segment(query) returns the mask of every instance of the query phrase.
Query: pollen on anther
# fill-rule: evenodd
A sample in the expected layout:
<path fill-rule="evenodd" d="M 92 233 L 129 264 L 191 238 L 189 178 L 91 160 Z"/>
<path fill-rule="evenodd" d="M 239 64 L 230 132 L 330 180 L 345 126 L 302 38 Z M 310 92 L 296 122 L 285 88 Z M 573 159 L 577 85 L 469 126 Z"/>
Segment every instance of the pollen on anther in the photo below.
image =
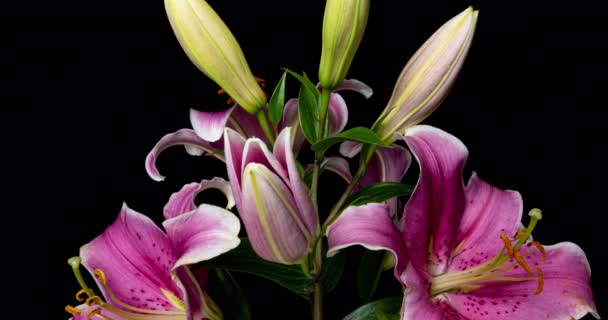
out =
<path fill-rule="evenodd" d="M 73 315 L 77 316 L 81 314 L 82 312 L 76 308 L 70 305 L 66 305 L 65 310 L 67 312 Z"/>
<path fill-rule="evenodd" d="M 544 284 L 544 278 L 543 273 L 541 269 L 538 265 L 535 265 L 535 268 L 537 272 L 538 276 L 538 285 L 536 291 L 533 293 L 536 295 L 540 294 L 542 292 Z"/>
<path fill-rule="evenodd" d="M 527 263 L 522 255 L 517 251 L 516 250 L 513 254 L 513 257 L 517 262 L 528 274 L 533 274 L 533 272 L 529 265 Z"/>
<path fill-rule="evenodd" d="M 509 257 L 513 257 L 514 256 L 514 252 L 512 244 L 510 239 L 504 233 L 500 235 L 500 236 L 504 243 L 505 247 L 507 250 Z"/>
<path fill-rule="evenodd" d="M 544 248 L 541 243 L 537 241 L 533 241 L 527 244 L 529 245 L 526 246 L 534 246 L 538 249 L 542 256 L 542 261 L 545 261 L 547 256 Z"/>
<path fill-rule="evenodd" d="M 86 299 L 85 295 L 88 295 L 84 289 L 82 289 L 78 291 L 75 296 L 76 300 L 80 302 L 85 301 Z"/>

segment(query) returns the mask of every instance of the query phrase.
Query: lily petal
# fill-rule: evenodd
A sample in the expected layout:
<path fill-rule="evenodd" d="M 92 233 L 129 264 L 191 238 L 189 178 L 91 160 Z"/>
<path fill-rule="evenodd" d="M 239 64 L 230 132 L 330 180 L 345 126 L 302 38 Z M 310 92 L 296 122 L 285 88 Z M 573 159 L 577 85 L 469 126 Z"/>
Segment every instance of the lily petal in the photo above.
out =
<path fill-rule="evenodd" d="M 348 162 L 344 158 L 338 157 L 331 157 L 326 159 L 325 169 L 331 171 L 335 173 L 343 179 L 344 179 L 346 183 L 350 183 L 352 180 L 352 175 L 350 171 L 350 166 Z"/>
<path fill-rule="evenodd" d="M 240 229 L 240 224 L 238 218 L 229 211 L 219 207 L 206 204 L 202 204 L 195 210 L 164 221 L 163 225 L 167 233 L 167 235 L 174 249 L 176 260 L 173 266 L 173 270 L 184 265 L 193 264 L 213 258 L 234 248 L 240 243 L 238 236 Z"/>
<path fill-rule="evenodd" d="M 558 244 L 545 247 L 546 258 L 543 262 L 542 255 L 534 247 L 530 247 L 526 259 L 531 266 L 537 265 L 542 271 L 544 280 L 542 291 L 538 294 L 534 294 L 538 287 L 538 281 L 528 274 L 521 268 L 513 269 L 503 276 L 508 277 L 532 277 L 530 281 L 502 281 L 482 287 L 469 293 L 455 294 L 450 294 L 449 304 L 463 316 L 470 319 L 477 318 L 481 315 L 491 315 L 492 319 L 502 320 L 513 319 L 579 319 L 588 313 L 599 319 L 593 300 L 590 284 L 590 268 L 584 252 L 575 243 L 563 242 Z"/>
<path fill-rule="evenodd" d="M 369 86 L 362 82 L 358 80 L 354 79 L 345 79 L 342 83 L 334 87 L 333 91 L 335 92 L 343 90 L 350 90 L 358 93 L 362 95 L 368 100 L 373 94 L 373 90 Z"/>
<path fill-rule="evenodd" d="M 405 289 L 401 312 L 401 320 L 443 320 L 462 319 L 457 316 L 452 317 L 448 316 L 457 313 L 448 305 L 444 302 L 443 297 L 435 301 L 431 300 L 428 292 L 428 288 L 423 282 L 424 280 L 418 275 L 416 270 L 410 265 L 403 274 L 401 279 L 402 283 L 406 283 L 408 287 Z"/>
<path fill-rule="evenodd" d="M 298 209 L 293 206 L 296 202 L 290 191 L 281 178 L 271 171 L 266 166 L 256 163 L 251 163 L 246 166 L 243 176 L 242 195 L 242 205 L 239 212 L 245 226 L 253 248 L 259 256 L 267 260 L 284 264 L 297 264 L 305 254 L 312 236 L 299 215 Z"/>
<path fill-rule="evenodd" d="M 228 120 L 227 126 L 237 131 L 243 136 L 247 138 L 252 137 L 256 137 L 263 140 L 268 143 L 267 138 L 262 129 L 256 116 L 247 112 L 242 108 L 237 107 L 231 114 Z M 267 113 L 265 113 L 265 114 L 267 118 Z"/>
<path fill-rule="evenodd" d="M 241 187 L 240 189 L 242 170 L 243 150 L 245 146 L 246 140 L 240 135 L 232 129 L 228 128 L 225 128 L 224 135 L 224 151 L 226 159 L 227 174 L 231 185 L 232 190 L 237 206 L 240 207 L 241 193 Z"/>
<path fill-rule="evenodd" d="M 365 174 L 360 180 L 354 191 L 357 191 L 363 188 L 379 182 L 400 182 L 403 178 L 411 163 L 411 154 L 402 146 L 395 145 L 391 148 L 377 148 L 374 155 L 370 161 Z M 398 198 L 393 198 L 386 201 L 389 205 L 389 211 L 392 218 L 398 215 Z"/>
<path fill-rule="evenodd" d="M 296 205 L 302 221 L 304 222 L 309 233 L 313 235 L 317 233 L 318 223 L 318 216 L 309 195 L 309 191 L 301 178 L 297 167 L 296 162 L 291 145 L 291 137 L 292 131 L 289 126 L 281 131 L 275 142 L 273 153 L 278 161 L 287 172 L 288 176 L 289 187 L 293 194 Z"/>
<path fill-rule="evenodd" d="M 514 191 L 503 191 L 484 182 L 474 172 L 465 190 L 466 196 L 466 207 L 460 223 L 454 256 L 449 271 L 455 272 L 471 268 L 476 261 L 490 259 L 505 246 L 500 237 L 501 234 L 506 234 L 509 238 L 514 237 L 520 227 L 523 208 L 523 201 L 520 194 Z"/>
<path fill-rule="evenodd" d="M 363 144 L 359 142 L 355 141 L 346 141 L 342 143 L 341 142 L 339 149 L 340 154 L 348 158 L 352 158 L 358 154 L 361 150 L 363 146 Z"/>
<path fill-rule="evenodd" d="M 335 93 L 331 93 L 328 108 L 329 119 L 330 123 L 330 135 L 334 135 L 342 131 L 346 126 L 348 119 L 348 109 L 346 103 L 341 95 Z"/>
<path fill-rule="evenodd" d="M 466 201 L 462 175 L 463 168 L 468 155 L 468 151 L 461 141 L 442 130 L 429 126 L 420 125 L 409 129 L 406 134 L 405 139 L 412 152 L 420 164 L 420 175 L 416 186 L 404 210 L 401 225 L 408 224 L 404 229 L 404 237 L 410 251 L 410 258 L 415 269 L 437 274 L 445 271 L 449 259 L 454 248 L 458 229 L 454 227 L 459 225 Z M 423 275 L 426 280 L 430 280 L 431 274 Z M 431 257 L 428 250 L 431 245 Z"/>
<path fill-rule="evenodd" d="M 200 137 L 204 140 L 212 142 L 218 141 L 222 136 L 227 122 L 233 110 L 237 108 L 235 104 L 234 106 L 225 110 L 214 112 L 207 112 L 190 109 L 190 121 L 194 130 L 197 134 Z"/>
<path fill-rule="evenodd" d="M 166 178 L 160 174 L 156 166 L 156 160 L 163 151 L 168 148 L 175 145 L 185 145 L 190 147 L 188 154 L 200 155 L 205 152 L 210 154 L 223 161 L 223 156 L 218 151 L 220 149 L 209 142 L 202 139 L 196 134 L 194 130 L 188 129 L 182 129 L 172 133 L 165 135 L 154 147 L 146 157 L 145 166 L 148 174 L 154 181 L 161 181 Z M 194 153 L 191 148 L 195 148 L 204 151 L 201 153 Z"/>
<path fill-rule="evenodd" d="M 176 260 L 171 243 L 161 229 L 157 227 L 151 219 L 123 205 L 121 212 L 115 222 L 111 225 L 99 236 L 81 248 L 80 253 L 82 263 L 92 275 L 96 269 L 102 270 L 107 280 L 107 285 L 112 291 L 114 297 L 110 296 L 104 285 L 96 278 L 97 283 L 108 302 L 118 308 L 124 308 L 115 302 L 114 298 L 138 308 L 149 309 L 153 306 L 159 310 L 176 311 L 180 309 L 168 298 L 164 292 L 169 292 L 181 299 L 182 291 L 172 279 L 170 272 Z"/>
<path fill-rule="evenodd" d="M 201 183 L 192 183 L 184 185 L 181 190 L 172 194 L 168 202 L 163 209 L 164 218 L 169 219 L 179 215 L 197 209 L 194 200 L 199 193 L 207 189 L 213 188 L 218 189 L 223 192 L 227 199 L 226 209 L 230 209 L 235 205 L 235 201 L 231 189 L 229 182 L 228 182 L 223 179 L 215 176 L 212 180 L 202 180 Z"/>
<path fill-rule="evenodd" d="M 269 150 L 265 142 L 257 138 L 249 138 L 246 143 L 243 151 L 242 172 L 244 172 L 246 166 L 251 163 L 258 163 L 270 168 L 285 181 L 289 181 L 288 170 L 284 164 L 277 160 L 276 156 Z"/>
<path fill-rule="evenodd" d="M 346 247 L 354 245 L 361 245 L 370 250 L 386 250 L 391 252 L 396 258 L 396 264 L 394 272 L 397 279 L 400 279 L 400 275 L 404 272 L 407 262 L 407 251 L 400 232 L 390 216 L 386 204 L 371 203 L 361 206 L 352 206 L 345 209 L 335 222 L 328 227 L 327 234 L 329 245 L 328 256 L 332 256 L 339 250 Z"/>

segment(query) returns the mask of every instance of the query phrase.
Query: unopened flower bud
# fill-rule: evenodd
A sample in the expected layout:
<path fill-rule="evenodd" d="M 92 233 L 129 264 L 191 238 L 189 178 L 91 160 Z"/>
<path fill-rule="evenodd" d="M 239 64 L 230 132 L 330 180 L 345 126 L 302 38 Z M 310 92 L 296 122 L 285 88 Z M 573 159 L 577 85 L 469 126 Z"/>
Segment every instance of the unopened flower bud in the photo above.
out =
<path fill-rule="evenodd" d="M 263 108 L 266 103 L 266 96 L 250 70 L 240 46 L 230 31 L 221 19 L 209 5 L 204 0 L 165 0 L 165 6 L 168 17 L 175 34 L 184 50 L 192 62 L 207 76 L 215 82 L 243 108 L 249 112 L 254 113 Z"/>
<path fill-rule="evenodd" d="M 322 52 L 319 73 L 319 79 L 323 88 L 331 89 L 343 81 L 354 57 L 363 36 L 366 26 L 368 17 L 370 2 L 369 0 L 328 0 L 326 4 L 323 23 L 322 38 Z"/>
<path fill-rule="evenodd" d="M 456 77 L 462 66 L 471 43 L 477 19 L 478 12 L 469 7 L 458 15 L 447 22 L 429 38 L 407 63 L 396 84 L 392 95 L 387 106 L 372 128 L 383 140 L 393 141 L 395 132 L 404 133 L 406 129 L 419 123 L 432 113 L 446 97 Z"/>

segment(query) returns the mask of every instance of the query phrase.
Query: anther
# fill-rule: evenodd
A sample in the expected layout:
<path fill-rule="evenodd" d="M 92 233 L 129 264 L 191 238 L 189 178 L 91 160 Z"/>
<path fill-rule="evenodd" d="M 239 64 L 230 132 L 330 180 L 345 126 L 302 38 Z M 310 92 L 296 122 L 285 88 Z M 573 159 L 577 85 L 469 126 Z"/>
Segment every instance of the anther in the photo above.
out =
<path fill-rule="evenodd" d="M 538 265 L 535 265 L 535 268 L 537 272 L 538 276 L 538 283 L 536 291 L 533 293 L 536 295 L 540 294 L 542 292 L 544 284 L 544 278 L 543 273 L 541 269 Z"/>
<path fill-rule="evenodd" d="M 545 250 L 541 243 L 537 241 L 533 241 L 527 244 L 528 247 L 532 246 L 532 245 L 536 247 L 541 254 L 542 256 L 542 261 L 545 261 L 547 257 L 546 254 Z"/>
<path fill-rule="evenodd" d="M 99 305 L 103 304 L 103 300 L 98 296 L 92 296 L 88 298 L 87 298 L 85 302 L 88 306 L 95 305 Z"/>
<path fill-rule="evenodd" d="M 509 257 L 513 257 L 514 253 L 513 247 L 510 239 L 504 233 L 500 235 L 500 236 L 504 243 L 505 247 L 507 250 Z"/>
<path fill-rule="evenodd" d="M 94 316 L 98 315 L 101 316 L 101 308 L 97 308 L 89 312 L 89 314 L 87 316 L 87 320 L 92 320 Z"/>
<path fill-rule="evenodd" d="M 89 296 L 88 295 L 87 292 L 83 289 L 82 289 L 78 291 L 75 296 L 76 300 L 80 302 L 85 301 L 86 299 L 85 295 Z"/>
<path fill-rule="evenodd" d="M 533 274 L 533 272 L 529 265 L 527 263 L 524 258 L 518 251 L 514 251 L 513 256 L 513 257 L 522 268 L 529 274 Z"/>
<path fill-rule="evenodd" d="M 95 269 L 94 274 L 95 277 L 101 282 L 103 286 L 106 286 L 107 283 L 105 273 L 100 269 Z"/>
<path fill-rule="evenodd" d="M 82 312 L 76 308 L 70 305 L 66 305 L 65 310 L 67 312 L 73 315 L 77 316 L 81 314 Z"/>
<path fill-rule="evenodd" d="M 525 234 L 527 230 L 524 226 L 523 228 L 520 229 L 517 234 L 515 238 L 515 239 L 519 240 L 522 239 L 522 238 Z"/>

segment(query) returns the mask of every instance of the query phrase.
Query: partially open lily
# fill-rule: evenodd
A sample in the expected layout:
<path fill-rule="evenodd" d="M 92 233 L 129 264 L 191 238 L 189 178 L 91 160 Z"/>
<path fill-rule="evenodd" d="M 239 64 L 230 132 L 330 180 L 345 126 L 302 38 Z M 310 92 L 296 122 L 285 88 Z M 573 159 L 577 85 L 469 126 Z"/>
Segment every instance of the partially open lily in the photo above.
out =
<path fill-rule="evenodd" d="M 348 208 L 328 230 L 330 254 L 341 248 L 358 243 L 374 250 L 387 249 L 397 256 L 395 274 L 406 288 L 402 310 L 402 319 L 501 319 L 579 319 L 589 312 L 597 317 L 590 285 L 590 269 L 584 253 L 576 244 L 565 242 L 550 246 L 543 246 L 529 237 L 541 215 L 538 209 L 531 210 L 530 225 L 522 229 L 521 220 L 523 203 L 519 193 L 512 191 L 503 191 L 488 184 L 473 174 L 467 186 L 462 183 L 462 172 L 468 152 L 462 142 L 445 132 L 429 126 L 415 126 L 406 132 L 405 140 L 420 165 L 420 177 L 416 187 L 405 208 L 402 220 L 396 224 L 389 218 L 387 207 L 376 204 Z"/>
<path fill-rule="evenodd" d="M 291 128 L 287 127 L 278 135 L 272 154 L 263 141 L 256 138 L 245 139 L 232 129 L 226 127 L 224 135 L 227 171 L 238 210 L 247 231 L 248 236 L 254 250 L 261 257 L 267 260 L 284 264 L 295 264 L 300 263 L 317 233 L 318 225 L 318 218 L 309 196 L 308 191 L 299 174 L 292 149 Z"/>
<path fill-rule="evenodd" d="M 155 145 L 146 157 L 145 167 L 148 174 L 154 181 L 161 181 L 165 179 L 156 166 L 156 162 L 161 153 L 172 146 L 181 145 L 185 146 L 188 153 L 197 156 L 205 153 L 224 161 L 223 146 L 223 141 L 224 128 L 230 128 L 247 138 L 257 138 L 267 143 L 269 142 L 260 125 L 256 116 L 248 113 L 236 104 L 225 110 L 213 112 L 190 109 L 190 120 L 193 129 L 185 128 L 166 135 Z M 347 79 L 337 86 L 331 96 L 328 110 L 330 123 L 330 135 L 337 134 L 345 128 L 348 120 L 348 109 L 346 103 L 338 91 L 347 90 L 359 93 L 368 99 L 373 93 L 372 89 L 360 81 L 353 79 Z M 296 155 L 304 143 L 305 138 L 299 125 L 299 119 L 297 107 L 298 99 L 290 99 L 285 105 L 282 119 L 278 126 L 279 131 L 288 126 L 294 127 L 292 137 L 293 150 Z"/>
<path fill-rule="evenodd" d="M 80 277 L 79 281 L 83 288 L 77 296 L 78 300 L 85 301 L 86 306 L 72 307 L 68 306 L 66 310 L 74 315 L 76 320 L 80 317 L 111 319 L 162 319 L 166 320 L 221 319 L 221 313 L 202 289 L 206 283 L 205 272 L 197 278 L 189 268 L 191 264 L 210 259 L 236 247 L 240 241 L 238 237 L 240 226 L 238 219 L 230 212 L 216 206 L 204 204 L 190 211 L 178 213 L 174 210 L 174 215 L 163 223 L 166 233 L 156 226 L 152 220 L 124 205 L 116 221 L 99 236 L 81 248 L 80 256 L 85 267 L 95 278 L 98 286 L 103 294 L 103 298 L 84 285 Z"/>

